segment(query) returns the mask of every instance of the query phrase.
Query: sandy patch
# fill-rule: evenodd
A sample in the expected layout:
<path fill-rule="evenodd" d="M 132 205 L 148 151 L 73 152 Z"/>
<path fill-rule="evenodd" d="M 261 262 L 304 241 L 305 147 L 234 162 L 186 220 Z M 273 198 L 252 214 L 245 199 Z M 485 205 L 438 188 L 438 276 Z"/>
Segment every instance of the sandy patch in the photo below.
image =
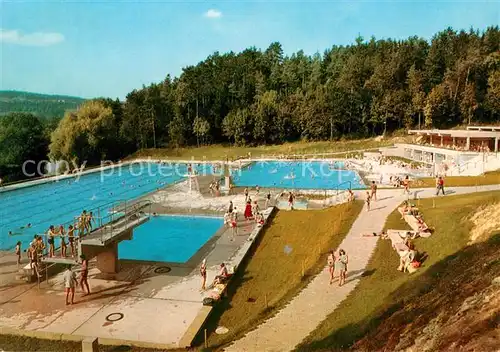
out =
<path fill-rule="evenodd" d="M 476 242 L 484 240 L 488 238 L 490 234 L 496 231 L 500 231 L 500 203 L 496 203 L 482 208 L 478 211 L 471 217 L 471 221 L 475 224 L 470 234 L 470 238 L 471 242 Z"/>

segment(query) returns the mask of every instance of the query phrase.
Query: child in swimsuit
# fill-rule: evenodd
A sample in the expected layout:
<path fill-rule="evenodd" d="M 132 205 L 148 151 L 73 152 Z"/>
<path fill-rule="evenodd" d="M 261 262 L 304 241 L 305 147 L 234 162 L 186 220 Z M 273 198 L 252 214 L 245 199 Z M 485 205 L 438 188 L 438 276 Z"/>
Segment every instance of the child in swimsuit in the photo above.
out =
<path fill-rule="evenodd" d="M 21 243 L 22 242 L 18 241 L 15 248 L 15 253 L 17 256 L 17 265 L 19 266 L 21 263 Z"/>
<path fill-rule="evenodd" d="M 206 283 L 207 272 L 206 269 L 206 259 L 204 259 L 201 265 L 200 270 L 200 274 L 202 278 L 202 285 L 201 290 L 205 290 L 207 288 L 205 287 Z"/>

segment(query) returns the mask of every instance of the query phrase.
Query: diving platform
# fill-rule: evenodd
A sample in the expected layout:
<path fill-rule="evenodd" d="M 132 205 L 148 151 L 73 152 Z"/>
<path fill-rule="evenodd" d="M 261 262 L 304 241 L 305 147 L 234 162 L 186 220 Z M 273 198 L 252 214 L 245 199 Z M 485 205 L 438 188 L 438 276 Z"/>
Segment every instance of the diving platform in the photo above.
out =
<path fill-rule="evenodd" d="M 51 257 L 45 256 L 41 259 L 43 263 L 48 263 L 72 265 L 80 263 L 80 255 L 84 255 L 88 260 L 97 256 L 97 267 L 103 274 L 116 274 L 118 267 L 118 243 L 124 240 L 131 240 L 133 236 L 133 229 L 150 220 L 151 208 L 152 203 L 149 201 L 139 201 L 130 206 L 121 206 L 114 209 L 107 215 L 103 218 L 96 219 L 99 226 L 87 235 L 81 237 L 76 240 L 77 254 L 76 258 L 68 257 L 64 258 L 60 257 Z"/>
<path fill-rule="evenodd" d="M 151 215 L 144 213 L 137 213 L 132 215 L 123 217 L 115 221 L 117 222 L 104 225 L 96 229 L 86 236 L 81 239 L 81 245 L 84 246 L 102 246 L 101 247 L 109 245 L 111 242 L 120 241 L 124 239 L 131 239 L 131 233 L 134 228 L 148 221 Z"/>

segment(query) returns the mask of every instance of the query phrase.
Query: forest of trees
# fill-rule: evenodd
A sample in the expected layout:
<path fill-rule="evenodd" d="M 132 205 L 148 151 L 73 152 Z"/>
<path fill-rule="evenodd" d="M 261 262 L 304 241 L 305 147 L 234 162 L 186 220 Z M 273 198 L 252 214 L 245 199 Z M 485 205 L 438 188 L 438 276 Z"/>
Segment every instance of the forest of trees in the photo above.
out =
<path fill-rule="evenodd" d="M 215 143 L 260 144 L 299 140 L 335 140 L 342 137 L 367 137 L 410 127 L 446 128 L 461 124 L 496 123 L 500 120 L 500 31 L 497 25 L 484 30 L 455 31 L 450 28 L 438 33 L 429 41 L 416 37 L 396 41 L 356 38 L 354 45 L 333 47 L 309 57 L 301 51 L 285 57 L 280 43 L 274 42 L 264 52 L 252 47 L 240 53 L 216 53 L 194 66 L 185 67 L 179 78 L 166 77 L 163 81 L 130 92 L 124 102 L 103 98 L 85 102 L 77 111 L 67 112 L 51 136 L 50 153 L 52 158 L 93 162 L 103 159 L 118 159 L 141 148 L 172 147 Z"/>
<path fill-rule="evenodd" d="M 134 148 L 156 147 L 160 145 L 192 145 L 202 141 L 206 143 L 233 142 L 240 144 L 275 143 L 299 139 L 318 140 L 333 139 L 343 136 L 369 136 L 406 127 L 424 126 L 440 128 L 461 124 L 494 122 L 500 120 L 500 32 L 498 27 L 491 27 L 482 32 L 445 30 L 435 35 L 430 42 L 416 37 L 400 41 L 357 38 L 354 45 L 333 47 L 311 57 L 300 51 L 290 56 L 284 56 L 280 43 L 273 43 L 263 52 L 252 47 L 240 53 L 214 54 L 195 66 L 186 67 L 179 78 L 172 79 L 168 77 L 162 82 L 133 91 L 128 95 L 120 113 L 120 132 Z"/>

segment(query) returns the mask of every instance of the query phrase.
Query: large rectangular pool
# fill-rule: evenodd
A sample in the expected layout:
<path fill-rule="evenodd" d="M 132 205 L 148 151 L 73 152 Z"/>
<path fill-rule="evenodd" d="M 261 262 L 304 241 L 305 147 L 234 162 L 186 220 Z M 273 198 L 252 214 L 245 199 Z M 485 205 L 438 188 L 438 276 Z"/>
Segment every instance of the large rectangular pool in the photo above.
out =
<path fill-rule="evenodd" d="M 150 220 L 142 225 L 134 229 L 132 241 L 120 241 L 118 251 L 120 259 L 167 262 L 185 263 L 212 237 L 223 224 L 223 219 L 215 217 L 169 216 L 158 216 L 150 218 Z"/>
<path fill-rule="evenodd" d="M 67 227 L 84 209 L 89 210 L 100 208 L 101 217 L 106 216 L 112 207 L 120 202 L 136 199 L 160 188 L 183 179 L 187 173 L 187 164 L 134 163 L 115 168 L 113 173 L 108 171 L 88 173 L 83 175 L 79 178 L 69 178 L 3 192 L 0 192 L 0 250 L 8 250 L 14 248 L 17 241 L 21 241 L 24 249 L 28 246 L 34 234 L 46 233 L 50 225 L 56 226 L 63 224 Z M 208 165 L 195 165 L 200 174 L 211 169 Z M 95 218 L 99 215 L 94 213 Z"/>

